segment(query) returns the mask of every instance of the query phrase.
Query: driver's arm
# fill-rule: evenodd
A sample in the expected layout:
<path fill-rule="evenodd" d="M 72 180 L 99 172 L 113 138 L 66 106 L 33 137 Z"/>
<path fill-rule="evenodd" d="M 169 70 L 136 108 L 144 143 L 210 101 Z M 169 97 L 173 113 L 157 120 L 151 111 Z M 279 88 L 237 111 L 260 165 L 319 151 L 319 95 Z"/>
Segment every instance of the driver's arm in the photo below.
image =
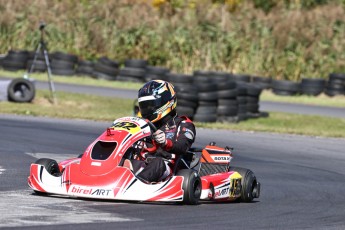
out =
<path fill-rule="evenodd" d="M 189 122 L 182 121 L 179 126 L 178 129 L 177 134 L 177 138 L 174 140 L 167 139 L 167 143 L 164 147 L 164 151 L 165 150 L 171 153 L 180 154 L 185 154 L 194 142 L 196 133 L 195 127 L 193 123 Z"/>

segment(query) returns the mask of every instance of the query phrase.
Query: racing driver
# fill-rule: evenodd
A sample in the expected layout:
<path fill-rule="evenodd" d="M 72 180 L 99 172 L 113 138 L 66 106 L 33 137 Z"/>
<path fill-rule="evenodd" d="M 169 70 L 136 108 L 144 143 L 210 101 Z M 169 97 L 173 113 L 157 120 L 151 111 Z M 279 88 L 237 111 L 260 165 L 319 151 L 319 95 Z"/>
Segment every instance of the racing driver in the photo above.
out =
<path fill-rule="evenodd" d="M 178 116 L 176 110 L 177 100 L 173 85 L 167 81 L 159 80 L 152 80 L 143 85 L 143 87 L 138 90 L 138 98 L 139 110 L 142 117 L 151 121 L 155 125 L 157 129 L 152 136 L 157 147 L 150 161 L 147 161 L 139 170 L 135 170 L 136 176 L 147 182 L 157 182 L 163 180 L 171 174 L 171 158 L 175 155 L 185 154 L 194 142 L 196 133 L 194 124 L 192 122 L 187 116 Z M 135 160 L 127 161 L 124 163 L 128 166 L 126 167 L 139 168 L 134 165 L 139 163 Z"/>

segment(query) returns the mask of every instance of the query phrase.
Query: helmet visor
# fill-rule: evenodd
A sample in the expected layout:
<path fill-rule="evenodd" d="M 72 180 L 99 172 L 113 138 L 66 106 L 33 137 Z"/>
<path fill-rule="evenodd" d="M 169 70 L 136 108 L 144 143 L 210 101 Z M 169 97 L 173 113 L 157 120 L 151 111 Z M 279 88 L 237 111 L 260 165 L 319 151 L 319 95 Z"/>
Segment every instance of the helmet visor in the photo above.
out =
<path fill-rule="evenodd" d="M 144 100 L 139 102 L 139 106 L 142 117 L 151 121 L 155 119 L 157 116 L 157 110 L 162 106 L 162 102 L 161 98 L 156 98 L 153 100 Z"/>

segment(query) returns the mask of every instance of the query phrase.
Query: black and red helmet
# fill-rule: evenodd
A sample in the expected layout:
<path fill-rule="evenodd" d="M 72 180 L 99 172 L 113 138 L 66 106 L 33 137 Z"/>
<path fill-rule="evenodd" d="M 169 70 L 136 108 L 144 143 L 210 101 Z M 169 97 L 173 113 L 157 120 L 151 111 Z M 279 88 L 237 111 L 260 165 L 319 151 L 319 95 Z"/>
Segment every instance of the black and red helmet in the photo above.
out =
<path fill-rule="evenodd" d="M 161 80 L 153 80 L 148 82 L 139 90 L 138 95 L 138 99 L 139 109 L 142 117 L 151 121 L 152 122 L 156 122 L 160 120 L 167 115 L 176 108 L 177 103 L 176 94 L 173 86 L 171 83 Z"/>

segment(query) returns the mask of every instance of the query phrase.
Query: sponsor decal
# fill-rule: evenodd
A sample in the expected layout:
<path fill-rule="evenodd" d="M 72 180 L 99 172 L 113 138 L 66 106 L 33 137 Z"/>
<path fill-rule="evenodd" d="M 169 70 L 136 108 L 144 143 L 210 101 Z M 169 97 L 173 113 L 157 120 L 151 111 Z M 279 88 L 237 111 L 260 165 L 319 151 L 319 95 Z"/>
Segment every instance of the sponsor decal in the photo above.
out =
<path fill-rule="evenodd" d="M 138 132 L 139 130 L 140 132 L 140 127 L 136 124 L 131 122 L 127 122 L 123 121 L 124 122 L 118 122 L 114 123 L 112 127 L 115 129 L 113 130 L 123 130 L 127 131 L 132 134 L 134 134 Z"/>
<path fill-rule="evenodd" d="M 227 188 L 220 189 L 215 191 L 215 197 L 217 197 L 228 196 L 230 188 L 231 187 L 225 187 Z"/>
<path fill-rule="evenodd" d="M 167 132 L 166 134 L 166 138 L 171 139 L 173 138 L 175 134 L 172 132 Z"/>
<path fill-rule="evenodd" d="M 212 157 L 214 161 L 229 161 L 230 160 L 230 156 L 210 156 Z"/>
<path fill-rule="evenodd" d="M 101 196 L 108 196 L 110 194 L 111 190 L 112 189 L 101 189 L 85 188 L 78 186 L 72 186 L 70 190 L 71 193 L 83 195 Z"/>

